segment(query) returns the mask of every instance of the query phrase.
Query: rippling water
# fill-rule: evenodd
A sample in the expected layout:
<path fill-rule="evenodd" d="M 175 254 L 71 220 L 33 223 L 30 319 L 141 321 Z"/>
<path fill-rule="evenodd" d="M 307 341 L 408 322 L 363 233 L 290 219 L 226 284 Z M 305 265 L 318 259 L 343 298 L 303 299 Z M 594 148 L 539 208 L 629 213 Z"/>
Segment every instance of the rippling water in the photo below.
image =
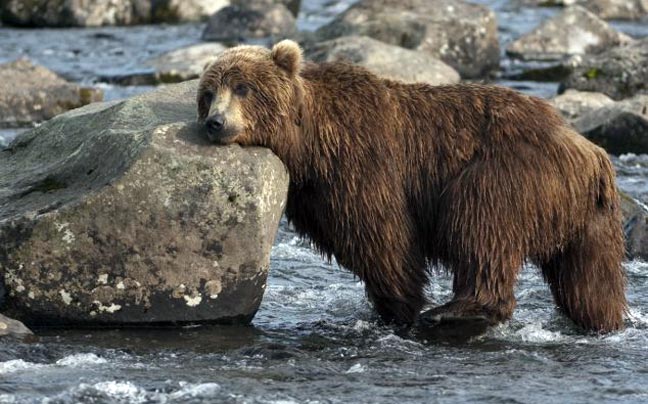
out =
<path fill-rule="evenodd" d="M 648 402 L 648 264 L 635 261 L 626 264 L 630 310 L 625 331 L 604 336 L 585 335 L 554 309 L 550 293 L 534 267 L 524 268 L 517 290 L 519 304 L 512 321 L 490 330 L 486 335 L 463 344 L 402 338 L 379 324 L 364 296 L 363 285 L 348 272 L 325 262 L 283 222 L 272 253 L 270 278 L 261 308 L 250 327 L 225 327 L 207 326 L 179 329 L 100 330 L 40 330 L 38 343 L 0 342 L 0 403 L 66 403 L 89 402 L 99 403 L 244 402 L 249 403 L 386 402 L 522 402 L 526 403 L 619 401 Z M 199 41 L 201 24 L 174 26 L 48 30 L 0 29 L 0 62 L 24 54 L 76 81 L 92 84 L 99 75 L 137 71 L 147 57 Z M 503 0 L 480 1 L 497 9 L 503 44 L 527 31 L 557 10 L 518 8 Z M 648 157 L 628 155 L 615 158 L 621 189 L 648 203 Z M 302 29 L 314 29 L 348 6 L 349 2 L 306 1 L 298 23 Z M 433 304 L 450 298 L 450 278 L 436 273 L 428 293 Z M 500 82 L 546 98 L 555 94 L 556 83 Z M 149 90 L 143 87 L 120 87 L 102 84 L 110 100 Z M 634 35 L 647 35 L 644 26 L 624 22 L 619 28 Z M 14 136 L 16 131 L 0 131 L 0 143 Z M 517 69 L 516 62 L 504 60 L 505 69 Z"/>
<path fill-rule="evenodd" d="M 534 268 L 524 268 L 517 291 L 519 304 L 513 320 L 468 343 L 428 342 L 401 338 L 378 323 L 363 295 L 362 285 L 347 272 L 325 263 L 283 225 L 273 250 L 271 274 L 262 306 L 251 327 L 198 327 L 175 330 L 42 330 L 39 344 L 2 343 L 0 351 L 0 402 L 40 402 L 45 398 L 54 403 L 95 402 L 251 402 L 255 403 L 439 401 L 539 402 L 554 399 L 563 402 L 581 402 L 648 399 L 648 264 L 628 262 L 630 314 L 625 331 L 605 336 L 584 335 L 553 308 L 549 291 Z M 430 294 L 433 303 L 450 297 L 450 279 L 436 274 Z"/>

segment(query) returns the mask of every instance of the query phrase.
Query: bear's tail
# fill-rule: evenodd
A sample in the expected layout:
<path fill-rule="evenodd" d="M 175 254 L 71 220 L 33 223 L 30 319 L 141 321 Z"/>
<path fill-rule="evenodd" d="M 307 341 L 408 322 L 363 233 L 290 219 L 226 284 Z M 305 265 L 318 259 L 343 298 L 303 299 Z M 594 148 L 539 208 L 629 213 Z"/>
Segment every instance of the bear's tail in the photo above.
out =
<path fill-rule="evenodd" d="M 596 193 L 596 206 L 600 209 L 616 211 L 620 216 L 619 205 L 619 194 L 617 188 L 614 168 L 609 158 L 603 150 L 597 151 L 598 165 L 599 168 L 598 181 Z"/>

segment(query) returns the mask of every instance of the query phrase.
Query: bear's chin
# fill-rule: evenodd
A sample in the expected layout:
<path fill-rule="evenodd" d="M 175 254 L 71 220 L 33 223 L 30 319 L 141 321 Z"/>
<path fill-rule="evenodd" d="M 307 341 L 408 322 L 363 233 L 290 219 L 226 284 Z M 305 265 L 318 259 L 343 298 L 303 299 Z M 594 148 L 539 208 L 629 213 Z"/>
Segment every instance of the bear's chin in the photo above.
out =
<path fill-rule="evenodd" d="M 210 142 L 219 145 L 228 145 L 238 143 L 239 133 L 214 134 L 210 134 L 208 131 L 207 136 Z"/>

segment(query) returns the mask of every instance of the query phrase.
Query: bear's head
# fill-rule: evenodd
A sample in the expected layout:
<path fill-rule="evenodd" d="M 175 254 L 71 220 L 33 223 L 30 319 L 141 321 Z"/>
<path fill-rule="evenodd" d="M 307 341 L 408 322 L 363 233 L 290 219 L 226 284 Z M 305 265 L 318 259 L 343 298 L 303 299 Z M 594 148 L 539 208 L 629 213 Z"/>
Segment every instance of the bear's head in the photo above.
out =
<path fill-rule="evenodd" d="M 299 74 L 302 61 L 302 52 L 298 44 L 288 39 L 276 44 L 271 50 L 258 46 L 240 46 L 229 49 L 220 54 L 216 60 L 205 68 L 199 83 L 197 99 L 199 121 L 204 123 L 210 140 L 220 144 L 256 145 L 269 147 L 273 150 L 285 143 L 294 140 L 287 138 L 298 133 L 300 124 L 303 87 Z"/>

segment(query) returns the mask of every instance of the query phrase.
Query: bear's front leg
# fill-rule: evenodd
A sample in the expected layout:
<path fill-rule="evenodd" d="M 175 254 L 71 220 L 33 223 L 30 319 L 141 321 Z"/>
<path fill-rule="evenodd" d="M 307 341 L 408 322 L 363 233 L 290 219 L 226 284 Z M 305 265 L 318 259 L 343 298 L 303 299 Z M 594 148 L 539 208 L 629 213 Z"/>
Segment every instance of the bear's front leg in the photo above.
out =
<path fill-rule="evenodd" d="M 425 303 L 424 288 L 428 281 L 425 266 L 425 260 L 423 254 L 410 248 L 404 248 L 398 245 L 380 247 L 376 252 L 366 254 L 367 259 L 361 264 L 353 267 L 353 272 L 357 274 L 365 284 L 367 295 L 377 312 L 385 323 L 400 326 L 409 326 L 413 324 Z"/>

